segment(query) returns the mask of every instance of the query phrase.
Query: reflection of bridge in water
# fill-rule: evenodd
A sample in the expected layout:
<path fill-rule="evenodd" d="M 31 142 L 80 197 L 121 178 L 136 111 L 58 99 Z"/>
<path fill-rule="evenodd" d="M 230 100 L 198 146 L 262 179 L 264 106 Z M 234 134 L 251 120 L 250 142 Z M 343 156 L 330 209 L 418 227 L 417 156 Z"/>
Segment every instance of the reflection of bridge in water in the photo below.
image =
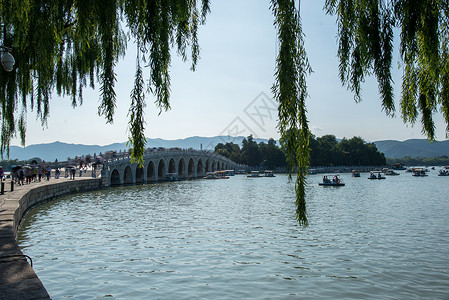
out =
<path fill-rule="evenodd" d="M 202 177 L 208 172 L 223 170 L 236 169 L 238 165 L 226 157 L 219 155 L 209 151 L 187 150 L 155 150 L 144 153 L 144 160 L 143 167 L 135 163 L 131 163 L 129 157 L 116 159 L 105 161 L 104 167 L 107 171 L 109 181 L 109 185 L 115 185 L 141 183 L 164 181 L 169 176 L 175 175 L 180 179 L 186 179 Z"/>

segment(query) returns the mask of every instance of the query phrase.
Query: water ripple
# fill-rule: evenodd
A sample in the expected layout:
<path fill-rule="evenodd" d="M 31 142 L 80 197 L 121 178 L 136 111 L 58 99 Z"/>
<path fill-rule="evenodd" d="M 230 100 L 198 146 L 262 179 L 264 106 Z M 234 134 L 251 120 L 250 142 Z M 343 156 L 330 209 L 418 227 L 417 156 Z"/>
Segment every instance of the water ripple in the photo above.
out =
<path fill-rule="evenodd" d="M 70 196 L 38 207 L 29 214 L 20 233 L 19 242 L 24 252 L 34 258 L 35 269 L 53 299 L 88 299 L 103 298 L 126 299 L 190 299 L 194 298 L 215 299 L 313 299 L 320 298 L 379 299 L 418 298 L 449 299 L 448 247 L 449 243 L 449 205 L 447 199 L 449 188 L 447 181 L 432 174 L 427 178 L 414 178 L 406 173 L 378 182 L 342 175 L 347 184 L 344 188 L 328 188 L 318 187 L 319 176 L 310 176 L 307 190 L 310 227 L 303 229 L 295 221 L 294 208 L 295 197 L 293 186 L 283 175 L 272 178 L 252 179 L 236 176 L 228 180 L 212 181 L 194 181 L 122 187 L 109 190 Z"/>

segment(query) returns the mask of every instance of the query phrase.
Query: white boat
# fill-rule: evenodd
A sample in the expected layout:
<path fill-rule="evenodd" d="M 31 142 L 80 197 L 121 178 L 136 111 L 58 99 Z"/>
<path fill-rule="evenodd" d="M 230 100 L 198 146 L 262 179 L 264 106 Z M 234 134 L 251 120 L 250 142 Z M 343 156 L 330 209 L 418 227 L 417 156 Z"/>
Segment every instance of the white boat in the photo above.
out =
<path fill-rule="evenodd" d="M 207 172 L 203 178 L 206 179 L 220 179 L 216 176 L 215 172 Z"/>
<path fill-rule="evenodd" d="M 260 175 L 259 171 L 250 171 L 252 172 L 248 175 L 246 176 L 249 178 L 259 178 L 263 176 L 260 176 Z"/>
<path fill-rule="evenodd" d="M 414 173 L 416 169 L 417 170 L 426 172 L 430 172 L 429 171 L 427 168 L 421 167 L 408 167 L 406 170 L 406 172 L 409 172 Z"/>
<path fill-rule="evenodd" d="M 404 166 L 405 165 L 401 163 L 397 163 L 392 166 L 393 170 L 404 170 L 408 169 Z"/>
<path fill-rule="evenodd" d="M 235 171 L 233 170 L 225 170 L 225 175 L 228 176 L 235 176 Z"/>
<path fill-rule="evenodd" d="M 400 174 L 396 172 L 392 169 L 389 169 L 385 171 L 385 175 L 393 176 L 400 175 Z"/>
<path fill-rule="evenodd" d="M 338 173 L 337 175 L 324 175 L 321 183 L 318 183 L 319 186 L 345 186 L 345 182 L 344 184 L 341 179 L 338 177 Z M 332 178 L 332 179 L 329 178 L 333 177 Z"/>
<path fill-rule="evenodd" d="M 214 173 L 217 178 L 222 179 L 229 179 L 229 176 L 226 176 L 226 171 L 215 171 Z"/>
<path fill-rule="evenodd" d="M 274 171 L 269 170 L 265 170 L 264 173 L 264 177 L 275 177 L 274 173 L 272 172 Z"/>
<path fill-rule="evenodd" d="M 417 177 L 422 177 L 429 176 L 426 173 L 426 169 L 422 168 L 415 168 L 413 172 L 412 176 Z"/>
<path fill-rule="evenodd" d="M 438 176 L 449 176 L 449 167 L 445 167 L 444 169 L 439 170 Z"/>
<path fill-rule="evenodd" d="M 368 179 L 386 179 L 386 177 L 382 176 L 382 172 L 380 171 L 371 171 L 369 176 Z"/>
<path fill-rule="evenodd" d="M 352 177 L 360 177 L 360 172 L 357 170 L 353 170 L 352 173 Z"/>

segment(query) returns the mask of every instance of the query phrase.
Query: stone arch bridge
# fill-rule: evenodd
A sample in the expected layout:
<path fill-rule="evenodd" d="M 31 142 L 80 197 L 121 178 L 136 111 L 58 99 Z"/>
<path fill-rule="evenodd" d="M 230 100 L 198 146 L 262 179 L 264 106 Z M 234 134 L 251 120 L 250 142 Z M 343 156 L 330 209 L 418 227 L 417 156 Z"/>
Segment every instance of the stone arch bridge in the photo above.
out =
<path fill-rule="evenodd" d="M 144 155 L 144 162 L 143 167 L 131 162 L 129 157 L 124 157 L 105 161 L 104 164 L 103 174 L 107 176 L 109 180 L 109 185 L 118 185 L 127 184 L 146 183 L 164 181 L 170 178 L 176 177 L 181 180 L 202 177 L 208 172 L 224 170 L 235 170 L 238 166 L 236 163 L 225 157 L 209 151 L 201 150 L 156 150 L 146 151 Z"/>

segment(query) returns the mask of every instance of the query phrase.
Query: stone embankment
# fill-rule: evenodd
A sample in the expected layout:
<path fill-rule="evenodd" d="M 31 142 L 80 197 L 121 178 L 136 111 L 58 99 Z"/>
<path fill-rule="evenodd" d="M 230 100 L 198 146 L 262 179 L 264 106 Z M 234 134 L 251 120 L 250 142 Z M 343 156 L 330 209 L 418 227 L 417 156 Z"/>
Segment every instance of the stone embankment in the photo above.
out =
<path fill-rule="evenodd" d="M 0 196 L 0 300 L 7 299 L 50 299 L 46 290 L 32 268 L 32 259 L 23 254 L 17 243 L 17 235 L 22 219 L 30 208 L 58 197 L 74 193 L 95 190 L 102 188 L 103 184 L 101 178 L 77 177 L 74 181 L 67 178 L 53 179 L 49 181 L 35 182 L 24 185 L 14 185 L 14 190 L 11 192 L 11 184 L 10 180 L 5 181 L 5 190 L 4 194 Z"/>

